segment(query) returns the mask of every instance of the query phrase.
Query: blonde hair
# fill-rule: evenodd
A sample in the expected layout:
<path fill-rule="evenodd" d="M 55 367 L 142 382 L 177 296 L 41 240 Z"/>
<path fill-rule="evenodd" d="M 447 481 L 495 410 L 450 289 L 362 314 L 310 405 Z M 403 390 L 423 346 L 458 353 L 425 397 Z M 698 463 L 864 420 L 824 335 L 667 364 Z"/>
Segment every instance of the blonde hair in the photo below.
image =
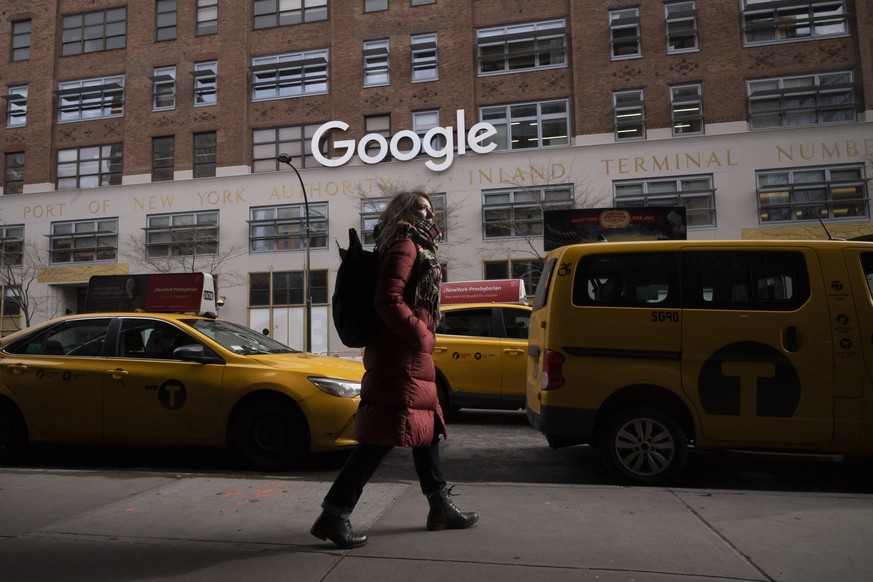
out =
<path fill-rule="evenodd" d="M 420 217 L 416 213 L 418 199 L 423 198 L 432 206 L 432 202 L 428 195 L 421 191 L 401 191 L 393 196 L 380 216 L 379 223 L 379 231 L 376 237 L 377 246 L 384 241 L 389 241 L 404 236 Z"/>

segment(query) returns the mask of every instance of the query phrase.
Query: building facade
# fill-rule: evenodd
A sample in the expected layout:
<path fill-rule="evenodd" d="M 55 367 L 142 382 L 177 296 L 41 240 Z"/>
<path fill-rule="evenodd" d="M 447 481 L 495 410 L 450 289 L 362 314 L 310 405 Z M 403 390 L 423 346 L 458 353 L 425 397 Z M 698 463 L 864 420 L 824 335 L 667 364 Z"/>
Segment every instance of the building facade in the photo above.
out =
<path fill-rule="evenodd" d="M 543 210 L 596 207 L 683 206 L 691 239 L 850 237 L 872 234 L 869 179 L 873 170 L 873 5 L 867 0 L 608 0 L 295 0 L 6 0 L 0 8 L 0 85 L 6 113 L 0 141 L 4 178 L 0 198 L 1 332 L 81 309 L 90 275 L 193 270 L 214 273 L 223 317 L 263 330 L 294 347 L 304 347 L 304 278 L 310 283 L 312 351 L 346 352 L 330 326 L 329 303 L 338 252 L 352 226 L 368 240 L 385 199 L 399 189 L 420 189 L 432 194 L 446 236 L 439 253 L 449 281 L 520 277 L 534 285 L 541 260 Z"/>

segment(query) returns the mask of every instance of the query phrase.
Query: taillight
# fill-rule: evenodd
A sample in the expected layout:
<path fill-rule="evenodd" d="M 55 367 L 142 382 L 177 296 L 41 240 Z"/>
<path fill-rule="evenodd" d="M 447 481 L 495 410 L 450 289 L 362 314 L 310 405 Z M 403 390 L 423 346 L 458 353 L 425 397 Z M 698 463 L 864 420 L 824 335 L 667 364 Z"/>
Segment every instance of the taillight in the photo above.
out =
<path fill-rule="evenodd" d="M 545 350 L 543 361 L 543 373 L 541 379 L 541 384 L 542 390 L 549 390 L 559 388 L 565 384 L 565 380 L 562 374 L 562 366 L 565 360 L 564 356 L 557 352 L 550 350 Z"/>

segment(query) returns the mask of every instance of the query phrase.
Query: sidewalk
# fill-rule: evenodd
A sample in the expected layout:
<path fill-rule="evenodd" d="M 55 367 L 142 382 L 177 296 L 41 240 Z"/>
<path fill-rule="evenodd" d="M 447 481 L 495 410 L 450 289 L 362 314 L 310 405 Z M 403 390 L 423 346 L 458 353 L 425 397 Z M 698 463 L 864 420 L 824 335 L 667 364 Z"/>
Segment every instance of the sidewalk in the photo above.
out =
<path fill-rule="evenodd" d="M 481 521 L 468 530 L 429 532 L 424 529 L 428 506 L 413 482 L 369 484 L 351 522 L 357 531 L 366 532 L 371 540 L 365 547 L 344 552 L 308 534 L 329 483 L 288 479 L 181 476 L 177 478 L 130 473 L 102 476 L 90 472 L 54 471 L 0 470 L 0 561 L 4 582 L 235 581 L 353 582 L 403 580 L 453 582 L 493 580 L 534 582 L 579 580 L 660 582 L 673 581 L 869 581 L 873 570 L 873 495 L 752 492 L 703 492 L 679 489 L 557 485 L 457 484 L 455 502 L 463 510 L 479 511 Z"/>

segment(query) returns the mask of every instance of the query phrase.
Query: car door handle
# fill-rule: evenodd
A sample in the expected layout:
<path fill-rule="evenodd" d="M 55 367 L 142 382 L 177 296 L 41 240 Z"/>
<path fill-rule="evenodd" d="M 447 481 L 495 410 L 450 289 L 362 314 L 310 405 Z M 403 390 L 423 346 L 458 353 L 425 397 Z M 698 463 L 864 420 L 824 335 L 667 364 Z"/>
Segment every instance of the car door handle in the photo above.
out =
<path fill-rule="evenodd" d="M 112 378 L 117 380 L 122 378 L 128 375 L 128 371 L 121 369 L 116 369 L 112 370 L 106 370 L 104 374 L 112 376 Z"/>
<path fill-rule="evenodd" d="M 515 348 L 509 348 L 503 350 L 503 353 L 511 355 L 516 355 L 524 353 L 524 350 Z"/>
<path fill-rule="evenodd" d="M 798 352 L 798 341 L 797 330 L 796 326 L 788 326 L 785 330 L 785 350 L 789 352 Z"/>
<path fill-rule="evenodd" d="M 8 370 L 14 374 L 21 374 L 27 371 L 28 366 L 23 364 L 8 364 Z"/>
<path fill-rule="evenodd" d="M 439 352 L 441 353 L 447 351 L 447 347 L 441 346 L 435 346 L 434 351 L 435 352 Z"/>

